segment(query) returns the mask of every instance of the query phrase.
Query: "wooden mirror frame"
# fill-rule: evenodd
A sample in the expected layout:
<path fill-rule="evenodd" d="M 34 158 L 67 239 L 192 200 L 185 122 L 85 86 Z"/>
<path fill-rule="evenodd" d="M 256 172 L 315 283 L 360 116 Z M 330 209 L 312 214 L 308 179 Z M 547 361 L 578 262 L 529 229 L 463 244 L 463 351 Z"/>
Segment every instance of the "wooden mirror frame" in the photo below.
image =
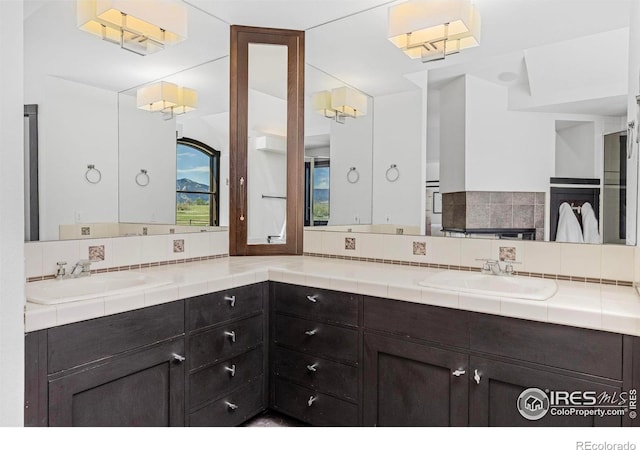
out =
<path fill-rule="evenodd" d="M 234 256 L 275 255 L 302 255 L 303 228 L 304 188 L 303 184 L 304 164 L 304 31 L 249 27 L 231 25 L 230 70 L 230 185 L 229 255 Z M 287 150 L 286 244 L 247 244 L 247 184 L 251 182 L 247 178 L 248 139 L 248 53 L 249 44 L 270 44 L 288 46 L 287 81 Z M 240 179 L 245 180 L 242 187 Z"/>

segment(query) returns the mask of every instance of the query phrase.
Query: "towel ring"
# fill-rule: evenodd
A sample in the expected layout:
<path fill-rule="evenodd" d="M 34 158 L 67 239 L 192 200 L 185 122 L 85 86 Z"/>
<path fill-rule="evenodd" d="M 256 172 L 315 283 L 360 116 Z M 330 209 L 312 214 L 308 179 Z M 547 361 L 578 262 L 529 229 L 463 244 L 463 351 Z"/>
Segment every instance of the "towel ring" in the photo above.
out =
<path fill-rule="evenodd" d="M 398 180 L 400 175 L 399 170 L 396 164 L 391 164 L 389 168 L 387 170 L 385 174 L 386 179 L 390 182 L 394 182 Z"/>
<path fill-rule="evenodd" d="M 85 174 L 85 178 L 89 183 L 93 184 L 97 184 L 101 181 L 102 175 L 100 171 L 101 170 L 96 169 L 94 164 L 90 164 L 88 165 L 87 166 L 87 170 Z"/>
<path fill-rule="evenodd" d="M 347 179 L 349 183 L 354 184 L 358 182 L 360 177 L 359 173 L 355 167 L 350 167 L 350 168 L 347 174 Z"/>
<path fill-rule="evenodd" d="M 140 172 L 136 175 L 135 180 L 136 184 L 142 187 L 143 187 L 147 186 L 150 182 L 150 178 L 146 169 L 140 169 Z"/>

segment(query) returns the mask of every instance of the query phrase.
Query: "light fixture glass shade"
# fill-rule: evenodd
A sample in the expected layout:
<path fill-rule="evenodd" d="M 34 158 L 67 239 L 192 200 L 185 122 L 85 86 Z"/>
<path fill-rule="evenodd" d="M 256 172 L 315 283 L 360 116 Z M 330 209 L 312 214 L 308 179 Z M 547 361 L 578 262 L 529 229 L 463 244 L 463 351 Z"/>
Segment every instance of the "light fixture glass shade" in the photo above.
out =
<path fill-rule="evenodd" d="M 448 54 L 456 53 L 463 49 L 479 45 L 481 22 L 479 13 L 469 0 L 438 0 L 422 1 L 414 0 L 390 7 L 388 11 L 388 37 L 391 42 L 402 50 L 413 59 L 422 58 L 423 61 L 443 58 Z"/>
<path fill-rule="evenodd" d="M 331 108 L 346 116 L 356 118 L 366 115 L 367 111 L 367 96 L 356 90 L 346 86 L 345 86 L 331 90 Z"/>
<path fill-rule="evenodd" d="M 138 89 L 137 94 L 137 107 L 146 111 L 155 112 L 166 110 L 177 106 L 179 102 L 179 89 L 177 85 L 169 82 L 162 81 Z"/>
<path fill-rule="evenodd" d="M 334 118 L 337 113 L 331 106 L 331 92 L 327 91 L 321 91 L 313 94 L 312 97 L 312 102 L 313 110 L 323 115 L 328 118 Z"/>
<path fill-rule="evenodd" d="M 185 6 L 175 0 L 77 0 L 77 26 L 81 29 L 98 36 L 105 40 L 119 44 L 124 48 L 140 54 L 147 54 L 162 49 L 165 44 L 172 44 L 187 39 L 187 12 Z"/>
<path fill-rule="evenodd" d="M 173 109 L 173 114 L 178 115 L 187 113 L 196 109 L 198 100 L 196 91 L 192 89 L 184 87 L 179 87 L 178 92 L 178 103 Z"/>

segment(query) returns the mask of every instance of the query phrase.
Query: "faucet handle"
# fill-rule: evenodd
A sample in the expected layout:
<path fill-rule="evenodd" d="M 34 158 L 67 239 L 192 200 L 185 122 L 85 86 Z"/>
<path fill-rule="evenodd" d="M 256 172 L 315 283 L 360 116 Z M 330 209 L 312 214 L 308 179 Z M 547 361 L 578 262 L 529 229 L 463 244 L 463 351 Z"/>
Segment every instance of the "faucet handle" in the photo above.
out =
<path fill-rule="evenodd" d="M 57 263 L 56 261 L 57 267 L 57 268 L 55 277 L 59 279 L 60 278 L 64 277 L 66 274 L 66 269 L 65 267 L 67 263 L 66 261 L 58 261 Z"/>

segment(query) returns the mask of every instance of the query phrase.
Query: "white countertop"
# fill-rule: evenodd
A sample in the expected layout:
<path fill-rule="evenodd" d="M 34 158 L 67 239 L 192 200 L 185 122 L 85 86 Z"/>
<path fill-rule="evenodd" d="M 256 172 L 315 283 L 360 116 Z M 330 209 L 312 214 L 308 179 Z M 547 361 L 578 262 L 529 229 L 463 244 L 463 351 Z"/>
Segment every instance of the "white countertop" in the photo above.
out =
<path fill-rule="evenodd" d="M 635 288 L 563 281 L 558 281 L 558 292 L 547 301 L 520 300 L 467 294 L 421 287 L 417 284 L 429 274 L 440 270 L 406 266 L 301 256 L 278 256 L 274 257 L 233 257 L 206 261 L 149 268 L 139 271 L 171 280 L 171 284 L 149 290 L 57 305 L 41 305 L 27 302 L 25 310 L 25 330 L 28 332 L 95 318 L 264 281 L 275 281 L 459 309 L 640 336 L 640 298 Z"/>

